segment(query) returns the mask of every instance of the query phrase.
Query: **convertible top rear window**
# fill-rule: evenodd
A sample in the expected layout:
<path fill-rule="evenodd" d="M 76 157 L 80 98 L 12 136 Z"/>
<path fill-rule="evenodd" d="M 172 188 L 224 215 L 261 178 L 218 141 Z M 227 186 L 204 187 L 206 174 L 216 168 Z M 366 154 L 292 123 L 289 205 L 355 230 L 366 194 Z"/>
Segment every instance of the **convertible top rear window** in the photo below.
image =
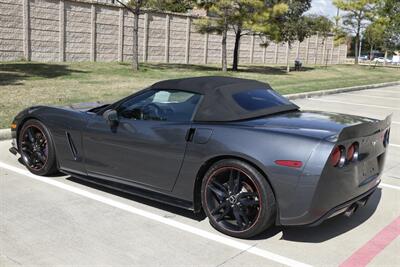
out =
<path fill-rule="evenodd" d="M 292 103 L 289 101 L 275 92 L 275 91 L 268 89 L 256 89 L 248 90 L 232 94 L 233 99 L 235 100 L 238 105 L 244 109 L 249 111 L 253 111 L 270 108 L 283 105 L 289 105 Z"/>

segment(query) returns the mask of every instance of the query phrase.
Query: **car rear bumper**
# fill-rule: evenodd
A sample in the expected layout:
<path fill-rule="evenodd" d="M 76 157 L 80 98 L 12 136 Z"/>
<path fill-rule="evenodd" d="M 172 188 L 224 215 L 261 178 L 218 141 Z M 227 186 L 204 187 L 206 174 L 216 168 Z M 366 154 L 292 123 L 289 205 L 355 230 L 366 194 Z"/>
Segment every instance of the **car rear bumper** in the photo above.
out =
<path fill-rule="evenodd" d="M 330 218 L 343 214 L 348 217 L 354 214 L 355 211 L 362 207 L 366 205 L 367 202 L 371 196 L 375 191 L 379 185 L 380 181 L 375 185 L 375 186 L 366 192 L 356 197 L 337 206 L 333 208 L 324 214 L 324 215 L 313 222 L 309 224 L 304 225 L 306 226 L 310 226 L 311 227 L 320 225 L 322 222 Z"/>

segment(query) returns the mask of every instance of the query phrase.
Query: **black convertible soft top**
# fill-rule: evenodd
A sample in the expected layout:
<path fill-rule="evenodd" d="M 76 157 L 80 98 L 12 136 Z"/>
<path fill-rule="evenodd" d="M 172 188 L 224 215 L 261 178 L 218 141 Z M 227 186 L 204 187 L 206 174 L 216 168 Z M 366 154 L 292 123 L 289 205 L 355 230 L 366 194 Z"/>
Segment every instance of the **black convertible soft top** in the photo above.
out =
<path fill-rule="evenodd" d="M 297 110 L 299 107 L 282 96 L 271 88 L 268 84 L 253 80 L 229 77 L 217 76 L 207 76 L 203 77 L 198 77 L 167 80 L 158 82 L 152 85 L 149 89 L 158 89 L 181 90 L 201 94 L 203 98 L 199 106 L 193 120 L 198 122 L 203 121 L 211 122 L 216 121 L 234 121 L 269 115 L 280 112 L 293 110 Z"/>

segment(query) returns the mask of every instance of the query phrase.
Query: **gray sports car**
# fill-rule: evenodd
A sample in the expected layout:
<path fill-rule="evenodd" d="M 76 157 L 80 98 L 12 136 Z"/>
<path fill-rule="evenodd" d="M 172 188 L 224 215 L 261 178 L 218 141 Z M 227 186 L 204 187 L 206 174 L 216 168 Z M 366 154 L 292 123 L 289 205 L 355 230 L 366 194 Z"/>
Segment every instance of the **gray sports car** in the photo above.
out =
<path fill-rule="evenodd" d="M 333 113 L 300 110 L 297 106 L 276 92 L 267 84 L 252 80 L 224 77 L 197 77 L 162 81 L 112 104 L 102 105 L 85 105 L 64 107 L 36 106 L 26 109 L 17 115 L 12 123 L 13 145 L 10 151 L 15 154 L 19 153 L 23 162 L 32 173 L 39 175 L 49 175 L 59 171 L 88 181 L 199 212 L 203 210 L 208 217 L 212 226 L 223 233 L 240 238 L 248 238 L 258 234 L 273 224 L 282 225 L 316 225 L 326 219 L 342 213 L 350 215 L 359 207 L 364 205 L 379 184 L 389 140 L 390 126 L 390 116 L 383 120 Z"/>

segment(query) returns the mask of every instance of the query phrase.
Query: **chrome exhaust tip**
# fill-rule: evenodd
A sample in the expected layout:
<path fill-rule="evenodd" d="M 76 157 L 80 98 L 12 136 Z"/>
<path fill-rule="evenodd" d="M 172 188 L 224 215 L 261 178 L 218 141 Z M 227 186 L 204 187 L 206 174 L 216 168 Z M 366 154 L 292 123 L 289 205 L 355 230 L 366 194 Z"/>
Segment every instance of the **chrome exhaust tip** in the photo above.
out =
<path fill-rule="evenodd" d="M 356 210 L 358 206 L 356 203 L 352 204 L 344 213 L 344 214 L 347 218 L 348 217 L 352 216 Z"/>

